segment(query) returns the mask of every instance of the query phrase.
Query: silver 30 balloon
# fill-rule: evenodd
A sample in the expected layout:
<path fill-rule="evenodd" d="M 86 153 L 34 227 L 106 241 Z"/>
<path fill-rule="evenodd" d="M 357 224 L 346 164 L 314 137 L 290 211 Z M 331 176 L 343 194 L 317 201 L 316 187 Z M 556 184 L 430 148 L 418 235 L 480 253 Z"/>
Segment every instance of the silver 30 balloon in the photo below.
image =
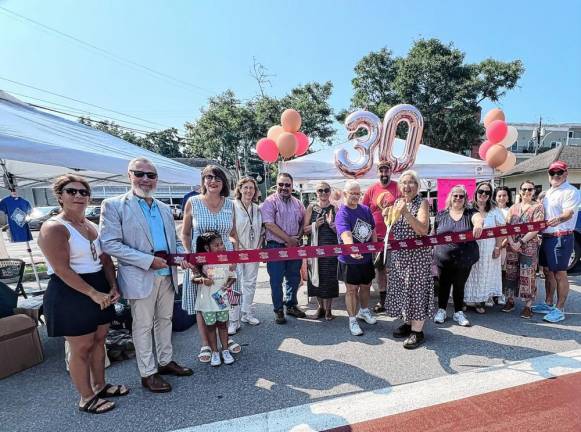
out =
<path fill-rule="evenodd" d="M 353 147 L 359 154 L 359 158 L 355 161 L 350 160 L 347 151 L 343 148 L 336 151 L 335 156 L 335 162 L 337 167 L 345 176 L 355 178 L 362 176 L 368 172 L 373 165 L 375 149 L 379 144 L 379 160 L 390 162 L 393 173 L 400 173 L 411 167 L 414 163 L 422 137 L 424 123 L 422 115 L 416 107 L 406 104 L 401 104 L 393 107 L 385 114 L 383 124 L 377 116 L 369 111 L 359 110 L 348 115 L 345 121 L 345 126 L 348 132 L 348 138 L 352 139 L 360 129 L 366 130 L 367 134 L 357 139 Z M 393 149 L 397 127 L 401 121 L 408 123 L 408 131 L 404 151 L 401 157 L 394 156 Z"/>

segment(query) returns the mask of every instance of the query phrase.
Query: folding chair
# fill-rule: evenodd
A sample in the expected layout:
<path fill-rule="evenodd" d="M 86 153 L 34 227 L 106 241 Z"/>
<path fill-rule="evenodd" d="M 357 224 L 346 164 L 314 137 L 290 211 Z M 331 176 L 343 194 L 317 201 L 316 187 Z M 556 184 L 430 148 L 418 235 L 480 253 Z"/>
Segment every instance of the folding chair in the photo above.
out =
<path fill-rule="evenodd" d="M 0 281 L 6 284 L 16 284 L 14 291 L 19 295 L 20 293 L 25 298 L 27 298 L 22 282 L 24 274 L 25 266 L 25 261 L 18 259 L 0 259 Z"/>

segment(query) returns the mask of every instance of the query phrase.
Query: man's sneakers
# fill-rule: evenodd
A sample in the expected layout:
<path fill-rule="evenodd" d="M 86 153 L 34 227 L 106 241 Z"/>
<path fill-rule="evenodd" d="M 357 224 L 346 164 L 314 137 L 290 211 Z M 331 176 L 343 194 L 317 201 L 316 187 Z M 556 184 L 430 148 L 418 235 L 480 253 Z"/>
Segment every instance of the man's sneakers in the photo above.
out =
<path fill-rule="evenodd" d="M 460 311 L 453 314 L 453 320 L 458 323 L 458 325 L 465 327 L 469 327 L 470 325 L 470 323 L 462 311 Z"/>
<path fill-rule="evenodd" d="M 240 328 L 240 322 L 238 321 L 234 321 L 230 320 L 228 326 L 228 335 L 233 336 L 231 335 L 235 335 Z"/>
<path fill-rule="evenodd" d="M 355 318 L 350 318 L 349 321 L 349 327 L 351 334 L 355 336 L 359 336 L 363 334 L 363 332 Z"/>
<path fill-rule="evenodd" d="M 241 321 L 248 324 L 255 326 L 260 324 L 260 322 L 253 314 L 249 313 L 244 313 L 241 318 Z"/>
<path fill-rule="evenodd" d="M 276 324 L 286 324 L 287 321 L 286 320 L 285 315 L 283 310 L 277 310 L 279 311 L 275 311 L 275 320 Z"/>
<path fill-rule="evenodd" d="M 565 316 L 564 311 L 561 310 L 556 307 L 555 306 L 552 310 L 543 317 L 543 320 L 552 323 L 556 323 L 565 320 Z"/>
<path fill-rule="evenodd" d="M 357 319 L 359 319 L 363 320 L 368 324 L 372 325 L 377 323 L 377 319 L 373 316 L 368 308 L 365 309 L 360 309 L 356 316 Z"/>
<path fill-rule="evenodd" d="M 305 312 L 296 306 L 288 306 L 286 309 L 287 316 L 288 315 L 290 315 L 295 317 L 296 318 L 305 318 L 306 316 Z"/>
<path fill-rule="evenodd" d="M 434 322 L 439 324 L 443 324 L 447 318 L 446 311 L 447 310 L 439 308 L 437 312 L 434 317 Z"/>
<path fill-rule="evenodd" d="M 553 311 L 556 308 L 552 305 L 549 305 L 545 303 L 540 303 L 532 306 L 531 310 L 535 313 L 543 314 L 547 314 Z"/>

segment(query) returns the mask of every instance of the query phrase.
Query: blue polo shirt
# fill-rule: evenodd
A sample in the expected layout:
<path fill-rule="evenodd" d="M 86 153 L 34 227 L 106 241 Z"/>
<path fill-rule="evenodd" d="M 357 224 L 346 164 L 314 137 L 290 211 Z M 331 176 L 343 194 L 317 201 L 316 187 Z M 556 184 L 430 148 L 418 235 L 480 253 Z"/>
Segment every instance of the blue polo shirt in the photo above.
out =
<path fill-rule="evenodd" d="M 149 227 L 153 243 L 155 253 L 161 251 L 170 252 L 165 234 L 164 225 L 160 210 L 154 199 L 151 208 L 144 199 L 138 197 L 138 202 L 142 210 Z M 165 276 L 171 275 L 170 268 L 156 270 L 156 275 Z"/>

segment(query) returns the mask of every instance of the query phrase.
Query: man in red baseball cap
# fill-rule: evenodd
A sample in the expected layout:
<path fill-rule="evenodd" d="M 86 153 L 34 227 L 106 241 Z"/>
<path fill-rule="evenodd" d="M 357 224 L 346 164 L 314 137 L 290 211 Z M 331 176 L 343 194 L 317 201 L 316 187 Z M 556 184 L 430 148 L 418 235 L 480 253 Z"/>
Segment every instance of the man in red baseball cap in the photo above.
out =
<path fill-rule="evenodd" d="M 377 167 L 379 177 L 379 181 L 367 189 L 363 198 L 362 203 L 370 208 L 375 222 L 378 241 L 383 241 L 387 230 L 382 213 L 385 208 L 393 205 L 398 195 L 398 190 L 397 183 L 390 180 L 392 172 L 392 167 L 390 162 L 383 160 L 378 162 Z M 374 313 L 384 312 L 387 284 L 387 276 L 386 269 L 381 262 L 376 265 L 376 279 L 380 296 L 378 304 L 374 308 Z"/>
<path fill-rule="evenodd" d="M 533 312 L 545 314 L 544 320 L 553 323 L 565 320 L 564 306 L 569 290 L 569 284 L 567 276 L 567 269 L 574 246 L 575 240 L 574 233 L 577 217 L 577 211 L 581 201 L 581 196 L 578 189 L 573 186 L 567 181 L 568 167 L 567 163 L 558 160 L 550 164 L 548 171 L 550 187 L 543 200 L 543 204 L 548 226 L 542 234 L 542 240 L 538 265 L 546 267 L 546 300 L 544 304 L 537 304 L 532 307 Z M 553 305 L 554 292 L 557 291 L 557 304 Z"/>

